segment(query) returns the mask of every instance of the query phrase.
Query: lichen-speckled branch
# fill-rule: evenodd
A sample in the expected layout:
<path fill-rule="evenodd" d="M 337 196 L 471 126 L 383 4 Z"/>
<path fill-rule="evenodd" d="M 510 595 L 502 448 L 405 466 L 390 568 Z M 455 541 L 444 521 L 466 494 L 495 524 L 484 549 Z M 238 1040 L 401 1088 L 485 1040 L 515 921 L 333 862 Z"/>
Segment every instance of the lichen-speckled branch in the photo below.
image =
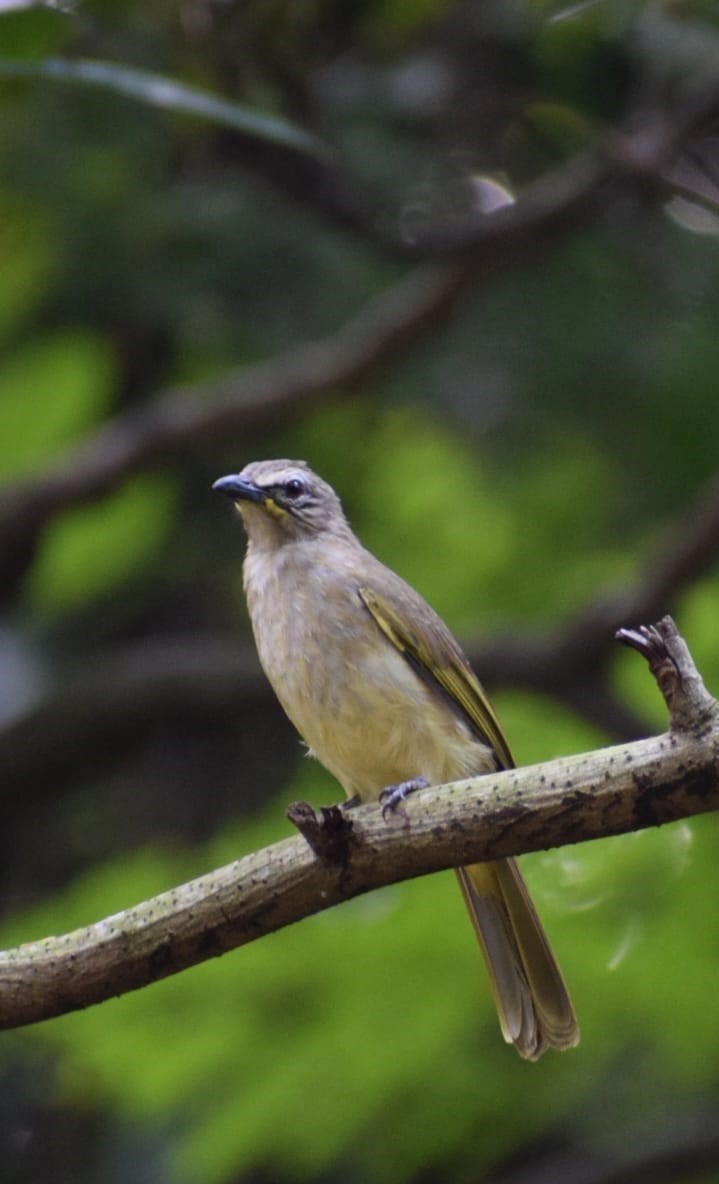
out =
<path fill-rule="evenodd" d="M 34 942 L 0 954 L 0 1026 L 9 1028 L 56 1016 L 148 984 L 374 888 L 449 867 L 533 851 L 658 825 L 719 808 L 719 703 L 708 694 L 670 617 L 653 627 L 620 631 L 620 639 L 643 654 L 656 678 L 670 712 L 670 729 L 658 737 L 420 791 L 386 821 L 378 805 L 313 814 L 309 808 L 293 808 L 292 817 L 303 832 L 79 931 Z M 322 826 L 331 832 L 321 841 Z"/>

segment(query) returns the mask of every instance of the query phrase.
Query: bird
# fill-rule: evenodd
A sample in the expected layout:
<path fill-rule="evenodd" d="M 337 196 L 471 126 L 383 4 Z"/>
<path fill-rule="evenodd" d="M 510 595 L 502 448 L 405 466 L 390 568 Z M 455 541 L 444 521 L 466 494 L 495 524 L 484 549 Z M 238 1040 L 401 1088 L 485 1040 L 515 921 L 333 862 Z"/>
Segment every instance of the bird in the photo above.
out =
<path fill-rule="evenodd" d="M 445 623 L 416 590 L 365 548 L 353 532 L 335 490 L 303 461 L 281 459 L 249 462 L 240 472 L 219 478 L 212 488 L 230 498 L 241 516 L 247 537 L 242 579 L 259 659 L 279 702 L 311 752 L 340 783 L 348 799 L 364 803 L 379 800 L 390 786 L 395 800 L 417 784 L 437 784 L 514 767 L 513 758 L 493 708 L 461 648 Z M 548 1049 L 566 1050 L 579 1042 L 579 1027 L 567 987 L 515 859 L 510 858 L 462 867 L 455 872 L 487 966 L 502 1035 L 525 1060 L 536 1061 Z"/>

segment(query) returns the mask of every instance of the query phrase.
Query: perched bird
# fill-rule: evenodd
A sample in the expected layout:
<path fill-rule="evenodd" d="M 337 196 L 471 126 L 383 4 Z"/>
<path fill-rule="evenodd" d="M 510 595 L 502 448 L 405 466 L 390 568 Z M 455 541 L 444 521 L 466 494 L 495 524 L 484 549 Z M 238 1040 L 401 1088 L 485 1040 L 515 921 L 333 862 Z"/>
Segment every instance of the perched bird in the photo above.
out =
<path fill-rule="evenodd" d="M 444 623 L 416 591 L 366 550 L 353 533 L 335 491 L 302 461 L 272 460 L 248 464 L 239 474 L 222 477 L 212 487 L 230 497 L 240 511 L 249 541 L 243 571 L 250 617 L 261 663 L 283 708 L 314 755 L 338 779 L 348 797 L 366 802 L 378 799 L 383 789 L 420 778 L 435 784 L 512 767 L 513 760 L 494 711 L 460 647 Z M 515 861 L 508 859 L 458 869 L 458 878 L 488 969 L 502 1033 L 524 1059 L 535 1060 L 548 1048 L 565 1049 L 579 1042 L 578 1024 L 563 978 Z"/>

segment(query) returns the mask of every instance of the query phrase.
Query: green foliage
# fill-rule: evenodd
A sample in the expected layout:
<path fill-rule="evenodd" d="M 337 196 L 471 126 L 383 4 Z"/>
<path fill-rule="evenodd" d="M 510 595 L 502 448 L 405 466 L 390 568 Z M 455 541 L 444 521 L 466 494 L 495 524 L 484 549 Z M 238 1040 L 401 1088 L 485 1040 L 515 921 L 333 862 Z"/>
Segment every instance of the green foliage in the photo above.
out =
<path fill-rule="evenodd" d="M 565 4 L 541 4 L 543 10 L 554 9 L 553 19 L 543 21 L 537 28 L 536 47 L 536 62 L 542 78 L 542 92 L 571 103 L 574 107 L 601 118 L 615 118 L 623 105 L 629 80 L 627 65 L 627 36 L 646 6 L 639 0 L 607 0 L 607 3 L 583 5 L 581 10 L 575 9 L 575 20 Z"/>
<path fill-rule="evenodd" d="M 0 474 L 5 480 L 51 464 L 59 449 L 71 443 L 99 421 L 108 409 L 114 377 L 111 355 L 106 343 L 93 334 L 74 330 L 34 340 L 19 349 L 0 366 Z"/>
<path fill-rule="evenodd" d="M 141 569 L 160 549 L 172 524 L 176 504 L 171 481 L 153 477 L 137 479 L 98 505 L 68 513 L 48 531 L 32 573 L 29 592 L 38 610 L 54 612 L 66 611 L 115 588 Z"/>
<path fill-rule="evenodd" d="M 43 218 L 37 211 L 29 212 L 22 203 L 15 202 L 8 196 L 0 196 L 0 251 L 2 255 L 5 287 L 0 305 L 0 343 L 11 339 L 11 334 L 18 329 L 22 331 L 23 324 L 35 311 L 52 277 L 54 245 Z"/>
<path fill-rule="evenodd" d="M 365 7 L 361 23 L 362 30 L 371 42 L 378 48 L 384 51 L 389 47 L 404 44 L 405 40 L 422 32 L 425 26 L 430 24 L 446 13 L 451 6 L 448 0 L 418 0 L 409 6 L 401 0 L 372 0 Z"/>
<path fill-rule="evenodd" d="M 563 434 L 551 433 L 551 459 L 541 447 L 526 455 L 526 463 L 505 472 L 489 455 L 484 456 L 430 411 L 404 405 L 372 413 L 353 403 L 309 417 L 294 439 L 295 448 L 342 491 L 346 483 L 354 501 L 346 507 L 364 543 L 420 590 L 457 631 L 475 629 L 477 619 L 505 623 L 520 617 L 549 619 L 581 605 L 597 586 L 617 584 L 632 572 L 632 560 L 614 544 L 599 544 L 612 516 L 613 461 L 592 437 L 581 436 L 566 424 Z M 352 444 L 361 432 L 363 443 L 361 455 L 352 455 Z M 555 548 L 556 537 L 562 537 L 562 549 Z"/>
<path fill-rule="evenodd" d="M 72 26 L 66 15 L 49 7 L 28 7 L 24 10 L 1 13 L 1 50 L 3 58 L 14 59 L 25 62 L 29 59 L 36 61 L 49 53 L 58 52 L 72 34 Z"/>

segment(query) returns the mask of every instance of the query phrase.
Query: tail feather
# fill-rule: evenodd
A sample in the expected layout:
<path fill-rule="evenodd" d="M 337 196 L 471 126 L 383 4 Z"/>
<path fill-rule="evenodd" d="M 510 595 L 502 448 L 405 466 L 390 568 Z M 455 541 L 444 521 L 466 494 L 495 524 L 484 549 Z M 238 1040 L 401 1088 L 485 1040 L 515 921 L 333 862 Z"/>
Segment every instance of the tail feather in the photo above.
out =
<path fill-rule="evenodd" d="M 521 1057 L 536 1061 L 547 1048 L 566 1049 L 579 1042 L 578 1024 L 563 978 L 515 860 L 509 859 L 497 862 L 473 865 L 456 872 L 489 972 L 491 985 L 503 1035 L 507 1043 L 513 1043 Z"/>

